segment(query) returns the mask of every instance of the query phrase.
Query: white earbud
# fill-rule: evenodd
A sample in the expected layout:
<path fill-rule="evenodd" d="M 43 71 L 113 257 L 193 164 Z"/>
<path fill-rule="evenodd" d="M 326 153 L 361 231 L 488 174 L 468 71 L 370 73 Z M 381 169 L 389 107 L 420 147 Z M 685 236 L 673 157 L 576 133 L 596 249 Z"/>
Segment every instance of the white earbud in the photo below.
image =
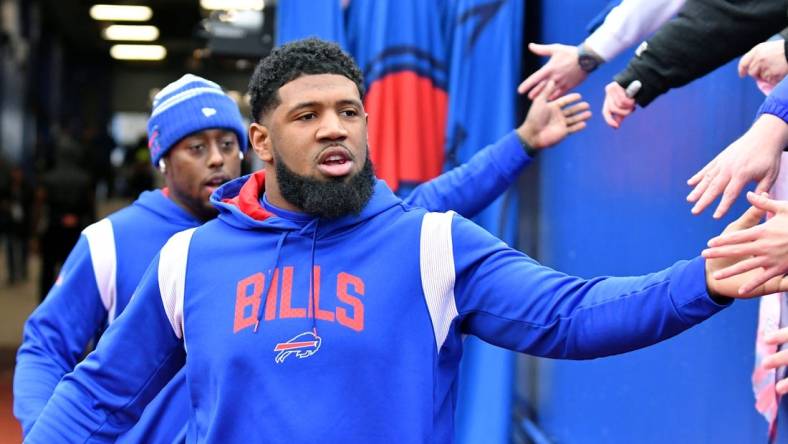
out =
<path fill-rule="evenodd" d="M 244 160 L 244 153 L 241 151 L 239 151 L 239 158 L 240 160 Z"/>
<path fill-rule="evenodd" d="M 162 174 L 165 174 L 166 172 L 166 163 L 165 165 L 164 159 L 159 159 L 158 164 L 159 169 Z"/>

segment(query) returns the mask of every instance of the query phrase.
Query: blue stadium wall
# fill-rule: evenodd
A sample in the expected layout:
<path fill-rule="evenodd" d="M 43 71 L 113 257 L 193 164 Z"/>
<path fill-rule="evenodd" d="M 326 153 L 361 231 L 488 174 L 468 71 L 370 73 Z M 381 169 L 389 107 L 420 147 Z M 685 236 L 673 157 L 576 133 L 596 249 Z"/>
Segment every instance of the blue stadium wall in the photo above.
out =
<path fill-rule="evenodd" d="M 666 267 L 678 259 L 695 257 L 709 239 L 746 208 L 743 197 L 722 222 L 711 219 L 710 210 L 695 218 L 689 212 L 687 179 L 748 127 L 763 97 L 751 80 L 737 78 L 735 61 L 698 81 L 660 97 L 647 108 L 637 110 L 618 131 L 607 127 L 601 115 L 605 84 L 624 67 L 631 51 L 615 62 L 603 66 L 578 89 L 591 104 L 595 116 L 583 133 L 572 137 L 539 159 L 539 227 L 536 237 L 539 259 L 547 265 L 580 276 L 641 274 Z M 705 323 L 657 346 L 620 356 L 582 362 L 538 360 L 534 402 L 540 425 L 551 440 L 563 443 L 727 443 L 765 442 L 766 424 L 755 412 L 750 382 L 757 311 L 756 301 L 740 301 Z M 603 1 L 552 0 L 541 3 L 542 42 L 581 42 L 588 22 L 603 7 Z"/>

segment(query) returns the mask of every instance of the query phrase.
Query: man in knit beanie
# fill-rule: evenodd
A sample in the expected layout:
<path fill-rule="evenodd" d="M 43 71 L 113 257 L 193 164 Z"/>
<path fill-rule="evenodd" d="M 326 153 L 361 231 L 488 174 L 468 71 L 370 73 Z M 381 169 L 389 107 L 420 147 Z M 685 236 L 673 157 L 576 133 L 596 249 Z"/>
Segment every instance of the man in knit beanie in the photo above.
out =
<path fill-rule="evenodd" d="M 72 371 L 83 355 L 84 351 L 123 310 L 151 260 L 170 236 L 180 231 L 197 226 L 215 216 L 216 212 L 208 203 L 209 196 L 217 186 L 240 175 L 241 162 L 247 147 L 246 129 L 237 105 L 216 83 L 188 74 L 163 88 L 155 97 L 148 125 L 149 145 L 154 166 L 163 174 L 165 185 L 163 189 L 143 192 L 131 205 L 86 228 L 62 268 L 56 283 L 51 289 L 45 301 L 32 313 L 25 326 L 23 343 L 18 352 L 14 383 L 14 413 L 21 423 L 25 435 L 30 430 L 62 377 Z M 182 373 L 167 386 L 145 410 L 136 426 L 122 436 L 119 442 L 173 442 L 184 441 L 189 401 Z"/>
<path fill-rule="evenodd" d="M 152 112 L 147 125 L 151 160 L 163 175 L 171 199 L 202 222 L 213 217 L 217 212 L 208 202 L 209 196 L 216 187 L 240 174 L 240 163 L 247 148 L 246 130 L 237 105 L 222 90 L 217 84 L 193 75 L 189 74 L 163 88 L 154 98 Z"/>
<path fill-rule="evenodd" d="M 156 95 L 148 125 L 149 147 L 153 164 L 163 174 L 166 186 L 163 190 L 146 191 L 131 205 L 87 228 L 65 264 L 58 280 L 43 304 L 32 314 L 25 326 L 24 341 L 18 352 L 14 383 L 14 412 L 28 435 L 62 377 L 76 367 L 87 345 L 123 311 L 148 265 L 168 239 L 177 232 L 197 226 L 215 216 L 216 210 L 207 203 L 215 188 L 240 174 L 240 164 L 247 146 L 246 131 L 237 107 L 217 84 L 193 75 L 186 75 L 163 89 Z M 519 173 L 532 160 L 514 132 L 481 151 L 466 164 L 414 189 L 405 202 L 437 211 L 454 210 L 470 218 L 490 203 L 512 184 Z M 101 417 L 98 408 L 85 413 L 106 424 L 92 439 L 125 442 L 183 442 L 192 405 L 185 383 L 185 373 L 181 370 L 154 398 L 152 393 L 123 394 L 153 399 L 149 404 L 131 408 L 130 415 Z M 538 117 L 554 112 L 554 105 L 536 101 L 530 112 Z M 70 431 L 58 438 L 58 442 L 71 442 L 75 437 Z M 139 364 L 131 360 L 123 363 L 126 372 Z M 119 404 L 105 407 L 117 411 L 129 407 Z M 102 364 L 91 371 L 102 371 Z"/>

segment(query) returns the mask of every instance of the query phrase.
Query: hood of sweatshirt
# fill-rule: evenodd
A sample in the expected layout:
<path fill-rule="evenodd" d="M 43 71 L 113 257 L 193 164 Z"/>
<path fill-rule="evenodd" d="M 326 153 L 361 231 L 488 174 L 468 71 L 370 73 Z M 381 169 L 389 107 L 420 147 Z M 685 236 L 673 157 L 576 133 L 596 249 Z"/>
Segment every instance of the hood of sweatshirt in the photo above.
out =
<path fill-rule="evenodd" d="M 320 226 L 316 238 L 329 236 L 334 233 L 341 232 L 361 223 L 390 208 L 402 204 L 401 199 L 394 194 L 382 180 L 376 180 L 373 194 L 369 201 L 359 214 L 353 214 L 334 219 L 321 218 L 317 216 L 295 220 L 278 217 L 265 209 L 260 203 L 265 183 L 265 171 L 260 171 L 238 178 L 223 185 L 213 192 L 211 202 L 219 211 L 219 219 L 228 224 L 237 228 L 247 230 L 302 231 L 310 231 L 310 227 Z"/>

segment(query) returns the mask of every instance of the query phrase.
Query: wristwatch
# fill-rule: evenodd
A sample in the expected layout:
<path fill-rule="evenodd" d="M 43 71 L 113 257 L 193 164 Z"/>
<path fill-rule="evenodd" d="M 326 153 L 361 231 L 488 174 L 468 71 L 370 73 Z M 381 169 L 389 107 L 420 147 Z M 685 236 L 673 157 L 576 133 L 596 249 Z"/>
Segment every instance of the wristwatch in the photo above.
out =
<path fill-rule="evenodd" d="M 585 46 L 585 44 L 581 44 L 577 46 L 578 50 L 578 63 L 581 69 L 587 73 L 591 73 L 601 65 L 604 61 L 601 57 Z"/>

